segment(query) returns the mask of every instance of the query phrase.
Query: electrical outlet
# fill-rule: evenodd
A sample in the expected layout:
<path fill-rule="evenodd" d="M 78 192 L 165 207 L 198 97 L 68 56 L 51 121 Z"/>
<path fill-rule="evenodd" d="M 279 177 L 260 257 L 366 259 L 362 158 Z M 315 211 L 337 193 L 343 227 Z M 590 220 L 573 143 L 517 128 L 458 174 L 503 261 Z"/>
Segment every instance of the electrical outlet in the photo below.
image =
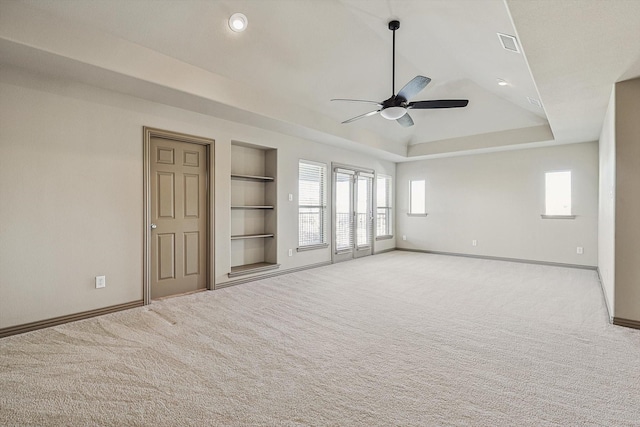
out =
<path fill-rule="evenodd" d="M 106 276 L 96 276 L 95 279 L 95 285 L 96 289 L 103 288 L 107 287 L 106 286 Z"/>
<path fill-rule="evenodd" d="M 475 246 L 473 247 L 477 246 L 477 240 L 472 240 L 472 246 Z"/>
<path fill-rule="evenodd" d="M 578 254 L 583 254 L 583 247 L 577 247 L 576 252 Z"/>
<path fill-rule="evenodd" d="M 406 241 L 407 239 L 406 235 L 403 235 L 402 238 L 403 241 Z"/>
<path fill-rule="evenodd" d="M 289 257 L 293 256 L 293 251 L 292 249 L 288 249 L 288 255 Z"/>

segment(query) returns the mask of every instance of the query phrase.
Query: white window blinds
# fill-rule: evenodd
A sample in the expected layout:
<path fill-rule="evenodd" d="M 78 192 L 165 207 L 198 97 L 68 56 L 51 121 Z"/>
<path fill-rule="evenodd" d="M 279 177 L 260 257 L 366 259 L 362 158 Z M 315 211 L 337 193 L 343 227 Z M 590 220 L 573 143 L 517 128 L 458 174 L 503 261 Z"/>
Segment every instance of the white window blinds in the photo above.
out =
<path fill-rule="evenodd" d="M 392 236 L 392 193 L 392 179 L 390 176 L 382 175 L 377 175 L 376 201 L 377 205 L 376 224 L 376 236 Z"/>
<path fill-rule="evenodd" d="M 326 182 L 327 168 L 325 164 L 300 159 L 299 164 L 298 198 L 299 210 L 299 247 L 321 245 L 326 243 Z"/>

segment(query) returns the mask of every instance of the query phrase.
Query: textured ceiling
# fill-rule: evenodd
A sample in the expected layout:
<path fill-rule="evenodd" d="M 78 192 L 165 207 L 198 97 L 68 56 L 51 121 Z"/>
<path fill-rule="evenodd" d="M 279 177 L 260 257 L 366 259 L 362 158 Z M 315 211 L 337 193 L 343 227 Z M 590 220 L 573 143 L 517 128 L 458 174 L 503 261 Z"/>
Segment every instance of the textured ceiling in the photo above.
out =
<path fill-rule="evenodd" d="M 61 0 L 0 1 L 0 52 L 3 62 L 62 75 L 147 98 L 315 140 L 367 150 L 397 161 L 425 156 L 597 139 L 612 84 L 621 78 L 637 76 L 640 65 L 640 1 L 569 1 L 433 0 L 257 0 L 211 1 L 115 0 L 105 1 Z M 433 80 L 415 99 L 465 98 L 471 101 L 466 109 L 411 111 L 416 126 L 407 129 L 376 115 L 344 126 L 339 122 L 371 110 L 369 105 L 329 102 L 331 98 L 353 98 L 380 101 L 391 96 L 391 34 L 386 25 L 391 18 L 402 21 L 397 35 L 396 91 L 418 73 Z M 231 13 L 241 11 L 250 19 L 247 31 L 238 35 L 229 30 L 226 22 Z M 518 35 L 525 54 L 506 52 L 500 44 L 496 32 Z M 527 97 L 543 100 L 544 109 L 529 104 Z M 495 83 L 499 77 L 511 84 L 502 88 Z M 146 83 L 133 85 L 127 79 Z"/>
<path fill-rule="evenodd" d="M 640 0 L 565 0 L 553 2 L 552 7 L 547 0 L 509 0 L 508 5 L 510 9 L 548 115 L 556 140 L 563 142 L 578 142 L 598 140 L 612 88 L 615 82 L 626 80 L 640 76 Z"/>

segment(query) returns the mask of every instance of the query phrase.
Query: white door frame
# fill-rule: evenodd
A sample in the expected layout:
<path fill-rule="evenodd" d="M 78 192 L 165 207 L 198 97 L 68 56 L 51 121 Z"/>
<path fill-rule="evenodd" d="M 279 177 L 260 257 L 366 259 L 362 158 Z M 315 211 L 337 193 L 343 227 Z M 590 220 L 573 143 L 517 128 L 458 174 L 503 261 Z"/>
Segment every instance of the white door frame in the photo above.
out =
<path fill-rule="evenodd" d="M 207 183 L 206 199 L 207 221 L 207 237 L 206 288 L 210 290 L 215 289 L 211 279 L 215 277 L 213 269 L 214 265 L 214 208 L 211 202 L 214 198 L 214 173 L 212 173 L 214 164 L 214 140 L 196 136 L 158 129 L 144 126 L 143 131 L 143 297 L 144 305 L 151 304 L 151 222 L 151 178 L 150 174 L 151 168 L 151 140 L 154 136 L 176 141 L 202 145 L 206 147 Z"/>

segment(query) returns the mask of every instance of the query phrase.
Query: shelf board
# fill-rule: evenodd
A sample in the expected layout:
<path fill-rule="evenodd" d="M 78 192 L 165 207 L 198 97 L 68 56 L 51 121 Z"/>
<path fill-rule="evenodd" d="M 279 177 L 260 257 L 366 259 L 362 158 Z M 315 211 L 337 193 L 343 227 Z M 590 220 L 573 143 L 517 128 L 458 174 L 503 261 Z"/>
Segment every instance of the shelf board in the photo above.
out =
<path fill-rule="evenodd" d="M 272 209 L 275 207 L 272 205 L 248 205 L 244 206 L 231 206 L 231 209 Z"/>
<path fill-rule="evenodd" d="M 228 273 L 228 277 L 235 277 L 254 273 L 259 272 L 273 270 L 279 268 L 280 264 L 263 262 L 258 263 L 250 264 L 235 266 L 231 267 L 231 272 Z"/>
<path fill-rule="evenodd" d="M 248 235 L 233 235 L 231 236 L 231 240 L 251 239 L 258 238 L 269 238 L 274 237 L 274 234 L 250 234 Z"/>
<path fill-rule="evenodd" d="M 245 175 L 239 174 L 231 174 L 231 179 L 240 180 L 254 181 L 265 182 L 269 182 L 274 181 L 274 177 L 262 176 Z"/>

